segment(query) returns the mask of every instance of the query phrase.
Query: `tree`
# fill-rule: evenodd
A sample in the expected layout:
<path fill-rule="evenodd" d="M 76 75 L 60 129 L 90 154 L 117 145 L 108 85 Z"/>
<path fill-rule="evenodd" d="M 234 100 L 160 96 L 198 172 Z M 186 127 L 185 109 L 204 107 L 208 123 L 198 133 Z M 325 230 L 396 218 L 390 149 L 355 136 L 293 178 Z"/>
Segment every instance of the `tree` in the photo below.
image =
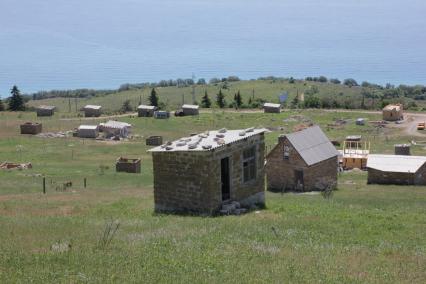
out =
<path fill-rule="evenodd" d="M 197 82 L 197 85 L 206 85 L 206 80 L 204 78 L 200 78 Z"/>
<path fill-rule="evenodd" d="M 236 108 L 240 108 L 242 105 L 242 100 L 239 89 L 238 91 L 234 96 L 234 103 L 236 107 Z"/>
<path fill-rule="evenodd" d="M 14 111 L 21 111 L 25 110 L 25 107 L 23 99 L 17 86 L 15 85 L 14 85 L 11 90 L 11 95 L 12 95 L 9 101 L 9 110 Z"/>
<path fill-rule="evenodd" d="M 131 108 L 130 100 L 125 100 L 123 103 L 121 110 L 123 112 L 127 112 L 132 111 L 132 106 Z"/>
<path fill-rule="evenodd" d="M 349 87 L 358 86 L 358 84 L 356 80 L 351 78 L 347 78 L 349 79 L 345 79 L 343 83 L 345 85 Z"/>
<path fill-rule="evenodd" d="M 224 108 L 226 104 L 225 98 L 223 92 L 222 94 L 222 89 L 220 89 L 219 92 L 216 97 L 216 102 L 219 107 L 220 108 Z"/>
<path fill-rule="evenodd" d="M 149 99 L 148 97 L 151 106 L 155 106 L 158 107 L 159 100 L 158 97 L 157 93 L 155 89 L 156 88 L 152 88 L 151 95 L 150 93 Z"/>
<path fill-rule="evenodd" d="M 5 109 L 3 102 L 0 97 L 0 111 L 4 111 Z"/>
<path fill-rule="evenodd" d="M 202 96 L 201 106 L 204 108 L 210 108 L 211 106 L 211 101 L 208 95 L 207 91 L 205 91 L 205 93 L 203 97 Z"/>
<path fill-rule="evenodd" d="M 339 79 L 335 78 L 331 79 L 330 78 L 330 82 L 334 84 L 340 84 L 341 82 Z"/>

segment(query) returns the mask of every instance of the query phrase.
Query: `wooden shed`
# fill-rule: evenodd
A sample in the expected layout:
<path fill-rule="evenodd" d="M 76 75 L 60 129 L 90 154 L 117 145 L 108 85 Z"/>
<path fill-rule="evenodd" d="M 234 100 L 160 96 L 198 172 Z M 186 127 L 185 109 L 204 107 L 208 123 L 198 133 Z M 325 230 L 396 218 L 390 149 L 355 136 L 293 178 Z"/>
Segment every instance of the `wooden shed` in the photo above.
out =
<path fill-rule="evenodd" d="M 368 176 L 368 184 L 384 184 L 407 185 L 426 185 L 426 157 L 424 156 L 391 155 L 381 155 L 371 154 L 368 158 L 367 166 Z"/>
<path fill-rule="evenodd" d="M 49 116 L 53 116 L 56 108 L 55 106 L 51 106 L 41 105 L 37 107 L 36 108 L 36 112 L 38 117 Z"/>
<path fill-rule="evenodd" d="M 252 128 L 245 130 L 227 130 L 211 131 L 190 137 L 186 137 L 149 150 L 152 154 L 153 159 L 155 211 L 172 212 L 191 212 L 205 214 L 213 214 L 221 210 L 222 206 L 234 201 L 238 202 L 244 207 L 249 207 L 255 205 L 264 206 L 264 201 L 264 129 L 256 129 Z"/>
<path fill-rule="evenodd" d="M 198 115 L 199 113 L 199 106 L 197 105 L 183 104 L 182 107 L 183 115 L 185 116 Z"/>
<path fill-rule="evenodd" d="M 138 105 L 138 116 L 141 117 L 151 117 L 155 114 L 154 113 L 158 108 L 155 106 L 144 105 L 140 105 L 139 107 Z"/>
<path fill-rule="evenodd" d="M 383 120 L 388 121 L 395 121 L 402 120 L 403 118 L 403 105 L 401 104 L 389 104 L 383 108 L 382 115 L 383 113 Z"/>
<path fill-rule="evenodd" d="M 338 152 L 326 136 L 322 131 L 319 126 L 313 126 L 297 132 L 280 136 L 277 144 L 271 152 L 267 156 L 266 168 L 267 182 L 268 189 L 274 191 L 292 190 L 301 191 L 306 191 L 323 190 L 327 188 L 334 188 L 337 184 L 338 160 Z"/>
<path fill-rule="evenodd" d="M 141 159 L 137 158 L 134 159 L 119 157 L 116 162 L 116 172 L 138 173 L 142 172 L 141 171 Z"/>
<path fill-rule="evenodd" d="M 280 104 L 268 103 L 264 103 L 263 108 L 265 113 L 280 113 L 281 111 L 281 106 Z"/>
<path fill-rule="evenodd" d="M 34 135 L 38 134 L 42 132 L 42 125 L 41 123 L 33 122 L 26 122 L 20 125 L 20 130 L 21 134 L 29 134 Z"/>
<path fill-rule="evenodd" d="M 102 106 L 96 105 L 86 105 L 83 109 L 86 118 L 87 117 L 99 117 L 102 113 Z"/>
<path fill-rule="evenodd" d="M 99 129 L 97 125 L 80 125 L 78 128 L 78 137 L 81 138 L 97 138 L 97 137 L 99 133 Z"/>

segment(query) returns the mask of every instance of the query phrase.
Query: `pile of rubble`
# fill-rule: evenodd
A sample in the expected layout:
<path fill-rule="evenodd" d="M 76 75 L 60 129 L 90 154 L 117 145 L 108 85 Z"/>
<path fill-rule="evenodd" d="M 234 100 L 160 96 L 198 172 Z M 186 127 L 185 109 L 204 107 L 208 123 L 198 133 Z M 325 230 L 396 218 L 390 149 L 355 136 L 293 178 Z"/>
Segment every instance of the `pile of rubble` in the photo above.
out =
<path fill-rule="evenodd" d="M 221 215 L 240 215 L 246 213 L 248 210 L 245 208 L 241 208 L 241 206 L 239 202 L 233 201 L 232 202 L 225 204 L 223 204 L 221 209 L 220 212 Z"/>
<path fill-rule="evenodd" d="M 16 163 L 2 162 L 4 163 L 0 163 L 0 169 L 17 169 L 19 170 L 30 169 L 32 168 L 32 164 L 30 163 L 24 163 L 20 164 Z"/>
<path fill-rule="evenodd" d="M 73 136 L 73 131 L 68 131 L 64 132 L 51 132 L 41 133 L 36 135 L 37 137 L 46 138 L 64 138 L 68 137 Z"/>

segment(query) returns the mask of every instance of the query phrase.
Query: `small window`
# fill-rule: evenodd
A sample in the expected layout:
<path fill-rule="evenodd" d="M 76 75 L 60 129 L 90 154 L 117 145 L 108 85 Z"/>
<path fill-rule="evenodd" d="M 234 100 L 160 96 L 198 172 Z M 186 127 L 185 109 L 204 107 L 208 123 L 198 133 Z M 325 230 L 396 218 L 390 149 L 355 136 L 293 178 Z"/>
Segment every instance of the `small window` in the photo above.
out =
<path fill-rule="evenodd" d="M 290 148 L 288 146 L 284 146 L 284 151 L 283 156 L 284 160 L 289 160 L 290 152 Z"/>
<path fill-rule="evenodd" d="M 243 151 L 243 179 L 244 183 L 251 181 L 256 179 L 256 147 L 252 147 Z"/>

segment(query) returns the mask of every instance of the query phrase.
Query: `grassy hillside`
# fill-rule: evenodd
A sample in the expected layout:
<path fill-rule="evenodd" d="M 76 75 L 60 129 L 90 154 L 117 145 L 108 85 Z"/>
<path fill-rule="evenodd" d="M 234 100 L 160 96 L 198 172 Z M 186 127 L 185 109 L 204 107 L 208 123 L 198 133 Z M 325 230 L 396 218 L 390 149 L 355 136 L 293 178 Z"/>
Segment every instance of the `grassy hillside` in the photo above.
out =
<path fill-rule="evenodd" d="M 267 209 L 239 216 L 209 218 L 186 216 L 158 215 L 153 213 L 152 162 L 143 138 L 152 135 L 161 135 L 170 140 L 195 132 L 226 127 L 230 129 L 258 126 L 266 127 L 272 131 L 266 134 L 266 142 L 269 150 L 276 142 L 278 135 L 291 131 L 298 124 L 313 121 L 321 125 L 331 139 L 341 139 L 350 134 L 361 134 L 372 143 L 372 153 L 392 153 L 394 143 L 406 142 L 411 138 L 392 128 L 376 129 L 372 125 L 356 126 L 354 121 L 358 116 L 377 121 L 381 115 L 342 112 L 312 111 L 288 111 L 278 114 L 224 112 L 217 110 L 195 117 L 172 118 L 168 120 L 128 117 L 120 119 L 134 124 L 133 133 L 144 137 L 124 142 L 110 142 L 73 138 L 38 138 L 19 134 L 18 127 L 21 122 L 37 119 L 34 113 L 0 113 L 0 161 L 31 162 L 34 169 L 19 171 L 0 170 L 0 283 L 19 282 L 98 282 L 202 282 L 264 282 L 391 283 L 400 282 L 423 283 L 425 278 L 426 254 L 426 187 L 366 185 L 366 173 L 355 171 L 340 174 L 338 189 L 329 201 L 317 194 L 283 194 L 267 193 Z M 142 174 L 115 173 L 114 162 L 118 156 L 142 157 Z M 67 131 L 79 125 L 81 120 L 59 120 L 61 113 L 51 118 L 40 119 L 46 131 Z M 103 235 L 111 221 L 120 225 L 110 243 L 102 245 Z M 70 180 L 74 186 L 66 192 L 56 191 L 54 187 Z M 326 127 L 337 119 L 346 119 L 349 123 L 338 129 Z M 72 245 L 67 252 L 59 252 L 53 248 L 58 243 Z M 47 194 L 42 194 L 42 174 L 47 178 Z M 413 154 L 425 154 L 424 147 L 412 147 Z M 87 178 L 87 189 L 83 185 L 83 178 Z M 85 124 L 99 121 L 84 120 Z"/>

